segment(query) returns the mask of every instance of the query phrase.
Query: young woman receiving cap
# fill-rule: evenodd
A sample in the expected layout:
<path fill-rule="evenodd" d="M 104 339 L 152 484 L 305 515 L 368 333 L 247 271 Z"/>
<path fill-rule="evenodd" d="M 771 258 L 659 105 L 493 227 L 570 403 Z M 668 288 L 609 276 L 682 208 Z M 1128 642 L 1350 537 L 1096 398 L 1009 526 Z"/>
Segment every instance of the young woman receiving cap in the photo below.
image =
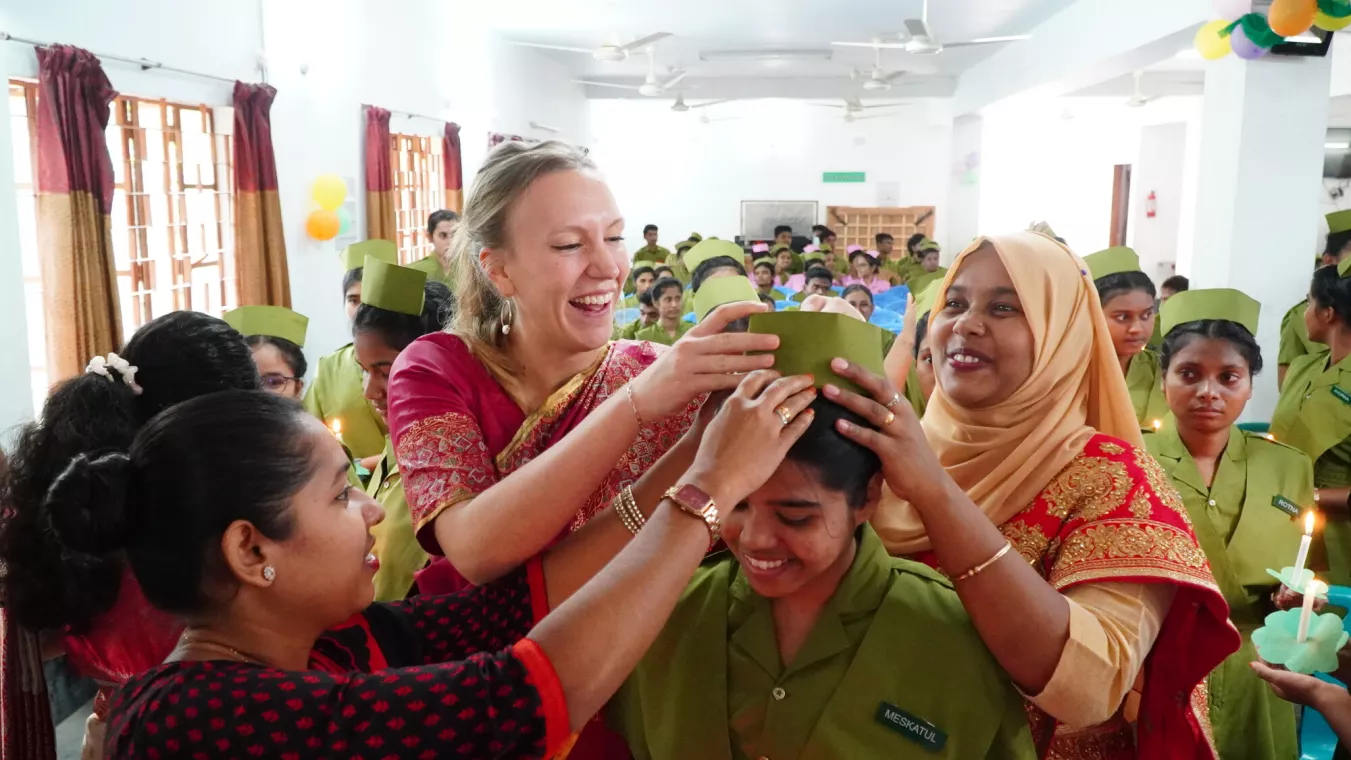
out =
<path fill-rule="evenodd" d="M 1253 378 L 1262 368 L 1262 358 L 1255 338 L 1260 304 L 1237 290 L 1198 290 L 1176 294 L 1163 305 L 1160 316 L 1165 337 L 1161 352 L 1165 393 L 1171 410 L 1157 432 L 1145 434 L 1146 446 L 1178 490 L 1244 644 L 1209 676 L 1210 714 L 1219 757 L 1292 758 L 1299 754 L 1294 713 L 1251 670 L 1248 664 L 1257 658 L 1250 636 L 1273 610 L 1272 598 L 1279 585 L 1265 570 L 1284 566 L 1300 545 L 1302 512 L 1313 507 L 1313 466 L 1307 455 L 1294 448 L 1238 429 L 1235 423 L 1252 395 Z"/>
<path fill-rule="evenodd" d="M 1277 440 L 1300 449 L 1313 460 L 1319 507 L 1327 521 L 1322 533 L 1328 556 L 1330 582 L 1339 586 L 1351 582 L 1351 524 L 1348 520 L 1348 493 L 1351 488 L 1351 276 L 1351 257 L 1335 267 L 1323 267 L 1314 273 L 1304 319 L 1309 337 L 1325 345 L 1326 349 L 1298 357 L 1291 364 L 1271 422 L 1270 432 Z"/>
<path fill-rule="evenodd" d="M 1079 257 L 1046 236 L 1027 232 L 979 239 L 959 255 L 935 303 L 929 327 L 938 379 L 921 425 L 891 382 L 850 364 L 839 373 L 867 389 L 870 399 L 828 386 L 824 392 L 881 430 L 847 426 L 844 434 L 879 453 L 888 488 L 871 523 L 894 555 L 918 557 L 947 571 L 985 644 L 1028 698 L 1037 747 L 1058 757 L 1183 758 L 1212 757 L 1203 704 L 1205 678 L 1240 642 L 1175 489 L 1145 449 L 1100 303 Z M 1138 721 L 1132 724 L 1126 698 L 1143 675 Z"/>
<path fill-rule="evenodd" d="M 1139 268 L 1139 258 L 1132 249 L 1123 246 L 1107 249 L 1083 258 L 1097 290 L 1111 333 L 1114 348 L 1129 391 L 1136 416 L 1142 430 L 1151 429 L 1167 413 L 1168 407 L 1162 391 L 1162 371 L 1157 353 L 1147 348 L 1154 334 L 1157 315 L 1156 291 L 1152 282 Z"/>
<path fill-rule="evenodd" d="M 342 442 L 368 471 L 374 466 L 382 452 L 387 429 L 384 423 L 371 408 L 363 394 L 361 371 L 353 356 L 353 346 L 349 343 L 331 354 L 320 358 L 313 382 L 304 397 L 305 408 L 341 436 Z M 344 300 L 348 322 L 352 320 L 360 303 L 364 267 L 367 256 L 389 263 L 398 263 L 397 249 L 393 242 L 382 240 L 369 240 L 346 247 L 343 256 L 346 272 L 344 279 Z"/>
<path fill-rule="evenodd" d="M 245 306 L 221 315 L 224 321 L 243 335 L 252 351 L 263 389 L 281 396 L 298 400 L 302 397 L 307 364 L 303 351 L 308 322 L 308 318 L 284 307 L 268 306 Z"/>
<path fill-rule="evenodd" d="M 388 410 L 387 387 L 391 368 L 403 349 L 421 336 L 440 331 L 453 315 L 453 304 L 449 289 L 441 283 L 428 280 L 423 272 L 378 261 L 368 262 L 361 304 L 353 322 L 353 341 L 356 359 L 363 372 L 365 397 L 383 420 Z M 427 564 L 428 556 L 417 542 L 392 443 L 387 436 L 384 454 L 373 469 L 365 491 L 384 509 L 385 519 L 370 529 L 375 541 L 373 553 L 380 565 L 374 579 L 376 601 L 395 601 L 405 598 L 413 586 L 415 573 Z"/>

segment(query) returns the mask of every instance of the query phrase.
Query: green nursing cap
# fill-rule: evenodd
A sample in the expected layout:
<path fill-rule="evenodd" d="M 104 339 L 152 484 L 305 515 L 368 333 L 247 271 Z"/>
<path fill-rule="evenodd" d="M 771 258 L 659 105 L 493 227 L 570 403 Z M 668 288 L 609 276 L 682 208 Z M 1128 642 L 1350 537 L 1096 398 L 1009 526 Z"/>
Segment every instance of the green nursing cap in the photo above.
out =
<path fill-rule="evenodd" d="M 718 257 L 729 257 L 740 263 L 744 257 L 744 249 L 739 245 L 733 242 L 714 239 L 708 239 L 697 244 L 685 254 L 684 259 L 686 267 L 692 274 L 703 261 Z"/>
<path fill-rule="evenodd" d="M 1260 303 L 1239 290 L 1231 289 L 1200 289 L 1178 293 L 1164 302 L 1160 310 L 1161 330 L 1165 336 L 1178 325 L 1201 320 L 1226 320 L 1241 325 L 1254 335 L 1257 333 L 1260 310 Z"/>
<path fill-rule="evenodd" d="M 940 246 L 934 241 L 926 237 L 926 238 L 917 245 L 917 251 L 926 252 L 931 250 L 936 251 L 940 251 Z"/>
<path fill-rule="evenodd" d="M 398 263 L 398 252 L 395 243 L 381 239 L 372 239 L 349 245 L 341 254 L 344 265 L 344 271 L 363 268 L 367 257 L 370 257 L 391 263 Z"/>
<path fill-rule="evenodd" d="M 682 240 L 675 245 L 674 248 L 677 253 L 684 251 L 694 246 L 696 242 L 689 240 Z"/>
<path fill-rule="evenodd" d="M 362 303 L 386 310 L 420 317 L 424 305 L 425 293 L 424 286 L 428 277 L 425 272 L 375 259 L 368 259 L 365 266 L 361 299 Z"/>
<path fill-rule="evenodd" d="M 792 250 L 790 245 L 781 243 L 777 243 L 770 250 L 771 255 L 776 255 L 779 251 L 786 250 Z"/>
<path fill-rule="evenodd" d="M 758 294 L 746 278 L 738 275 L 733 275 L 704 280 L 694 296 L 693 304 L 696 319 L 700 321 L 712 310 L 724 304 L 738 302 L 760 303 Z"/>
<path fill-rule="evenodd" d="M 1325 218 L 1329 227 L 1329 233 L 1332 234 L 1351 231 L 1351 210 L 1343 210 L 1327 214 Z"/>
<path fill-rule="evenodd" d="M 828 243 L 822 243 L 818 246 L 818 250 L 823 254 L 826 253 L 833 252 L 833 246 Z M 821 257 L 824 258 L 824 256 Z"/>
<path fill-rule="evenodd" d="M 803 262 L 818 261 L 824 261 L 825 257 L 823 253 L 819 251 L 816 251 L 802 255 Z"/>
<path fill-rule="evenodd" d="M 1096 280 L 1114 274 L 1140 271 L 1139 257 L 1133 249 L 1125 246 L 1117 246 L 1100 251 L 1084 257 L 1084 262 L 1088 265 L 1092 278 Z"/>
<path fill-rule="evenodd" d="M 301 347 L 304 345 L 307 332 L 308 318 L 288 308 L 275 306 L 260 305 L 239 307 L 222 315 L 223 320 L 240 333 L 246 337 L 257 335 L 269 336 L 284 339 Z"/>
<path fill-rule="evenodd" d="M 880 375 L 884 372 L 882 348 L 884 331 L 880 328 L 845 314 L 821 312 L 781 312 L 753 314 L 749 319 L 749 333 L 778 335 L 781 344 L 775 353 L 774 369 L 783 375 L 812 374 L 817 388 L 829 383 L 859 393 L 866 393 L 851 381 L 837 375 L 829 366 L 835 357 L 842 357 Z"/>
<path fill-rule="evenodd" d="M 913 306 L 916 311 L 917 317 L 921 318 L 926 314 L 930 313 L 934 307 L 937 296 L 942 284 L 942 279 L 940 278 L 931 282 L 920 291 Z"/>
<path fill-rule="evenodd" d="M 688 239 L 694 243 L 702 242 L 704 238 L 700 233 L 696 232 L 692 232 Z"/>

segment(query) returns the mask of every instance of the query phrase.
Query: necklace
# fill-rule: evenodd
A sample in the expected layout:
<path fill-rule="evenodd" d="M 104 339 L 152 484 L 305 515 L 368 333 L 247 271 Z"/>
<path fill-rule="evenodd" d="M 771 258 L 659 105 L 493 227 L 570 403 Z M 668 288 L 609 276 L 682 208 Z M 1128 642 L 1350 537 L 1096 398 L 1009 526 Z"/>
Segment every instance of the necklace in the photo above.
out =
<path fill-rule="evenodd" d="M 186 630 L 180 637 L 180 645 L 212 646 L 227 651 L 237 659 L 241 661 L 261 665 L 265 665 L 262 658 L 248 654 L 226 644 L 215 641 L 198 640 L 190 637 Z"/>

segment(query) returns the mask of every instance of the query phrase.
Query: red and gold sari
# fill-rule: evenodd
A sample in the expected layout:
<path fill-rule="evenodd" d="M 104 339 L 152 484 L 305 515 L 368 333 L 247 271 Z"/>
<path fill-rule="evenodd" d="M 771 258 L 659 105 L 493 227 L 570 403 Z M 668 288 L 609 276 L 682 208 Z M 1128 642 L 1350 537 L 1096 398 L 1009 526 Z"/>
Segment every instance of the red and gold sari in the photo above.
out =
<path fill-rule="evenodd" d="M 654 362 L 666 348 L 645 342 L 614 341 L 596 364 L 570 379 L 537 410 L 527 416 L 460 338 L 443 332 L 422 337 L 402 351 L 389 383 L 389 425 L 414 527 L 421 545 L 433 556 L 443 555 L 430 525 L 442 511 L 473 498 L 534 459 L 582 422 L 588 414 Z M 643 426 L 638 437 L 552 545 L 596 515 L 672 447 L 692 424 L 701 405 L 695 401 L 682 414 Z M 624 741 L 598 723 L 591 724 L 569 754 L 576 760 L 630 757 Z M 420 593 L 446 593 L 468 585 L 442 557 L 416 577 Z"/>

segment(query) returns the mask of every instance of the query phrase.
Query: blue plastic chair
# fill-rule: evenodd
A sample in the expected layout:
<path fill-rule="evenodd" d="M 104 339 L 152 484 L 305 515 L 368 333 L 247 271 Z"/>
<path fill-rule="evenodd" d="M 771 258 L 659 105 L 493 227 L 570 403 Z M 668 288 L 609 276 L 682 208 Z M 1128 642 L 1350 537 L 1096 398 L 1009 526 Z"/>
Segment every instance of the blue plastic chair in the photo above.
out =
<path fill-rule="evenodd" d="M 692 323 L 696 323 L 696 316 L 694 312 L 690 312 L 685 314 L 681 319 L 685 322 Z"/>
<path fill-rule="evenodd" d="M 796 295 L 798 291 L 795 291 L 789 288 L 782 286 L 776 286 L 772 289 L 782 297 L 779 300 L 791 299 L 792 296 Z"/>
<path fill-rule="evenodd" d="M 903 285 L 901 286 L 895 286 L 879 294 L 874 295 L 874 302 L 876 306 L 889 309 L 900 313 L 904 312 L 909 292 L 909 288 Z"/>
<path fill-rule="evenodd" d="M 1321 714 L 1311 708 L 1305 707 L 1302 712 L 1299 740 L 1300 744 L 1300 760 L 1332 760 L 1338 743 L 1337 737 Z M 1341 586 L 1332 586 L 1328 593 L 1329 605 L 1351 609 L 1351 587 Z M 1327 674 L 1317 674 L 1320 680 L 1346 687 L 1341 681 Z M 1344 629 L 1351 633 L 1351 614 L 1344 621 Z"/>
<path fill-rule="evenodd" d="M 1269 432 L 1270 426 L 1270 422 L 1247 422 L 1236 425 L 1241 431 L 1265 434 Z"/>
<path fill-rule="evenodd" d="M 884 308 L 875 308 L 869 322 L 874 325 L 894 333 L 899 333 L 903 327 L 903 316 L 895 311 Z"/>
<path fill-rule="evenodd" d="M 795 307 L 800 308 L 801 304 L 792 300 L 784 299 L 776 301 L 775 307 L 776 311 L 783 311 L 791 307 Z"/>
<path fill-rule="evenodd" d="M 626 326 L 640 318 L 640 310 L 637 308 L 629 308 L 627 309 L 616 309 L 613 316 L 614 323 L 619 326 Z"/>

